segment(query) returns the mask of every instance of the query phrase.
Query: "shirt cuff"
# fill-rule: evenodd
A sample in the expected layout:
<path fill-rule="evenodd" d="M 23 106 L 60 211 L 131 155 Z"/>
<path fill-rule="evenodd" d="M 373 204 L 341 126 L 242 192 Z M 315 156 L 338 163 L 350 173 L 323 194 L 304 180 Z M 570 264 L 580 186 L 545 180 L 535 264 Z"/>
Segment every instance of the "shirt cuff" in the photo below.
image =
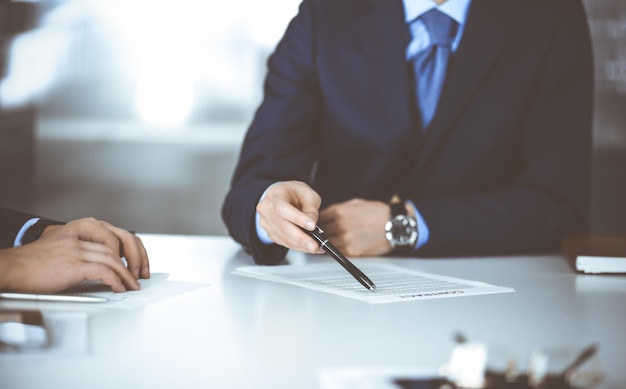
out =
<path fill-rule="evenodd" d="M 412 201 L 408 200 L 405 202 L 410 205 L 413 209 L 416 216 L 416 219 L 418 231 L 418 239 L 414 251 L 416 251 L 428 243 L 429 237 L 429 229 L 425 221 L 415 205 Z"/>
<path fill-rule="evenodd" d="M 262 243 L 265 244 L 272 244 L 274 243 L 271 239 L 267 233 L 260 225 L 260 215 L 256 211 L 255 218 L 256 230 L 257 236 Z M 263 200 L 266 195 L 267 189 L 263 192 L 263 193 L 259 200 L 260 203 Z"/>
<path fill-rule="evenodd" d="M 41 219 L 42 218 L 31 218 L 24 224 L 18 232 L 15 238 L 14 243 L 14 247 L 18 247 L 22 245 L 22 241 L 24 236 L 29 228 L 31 227 Z"/>

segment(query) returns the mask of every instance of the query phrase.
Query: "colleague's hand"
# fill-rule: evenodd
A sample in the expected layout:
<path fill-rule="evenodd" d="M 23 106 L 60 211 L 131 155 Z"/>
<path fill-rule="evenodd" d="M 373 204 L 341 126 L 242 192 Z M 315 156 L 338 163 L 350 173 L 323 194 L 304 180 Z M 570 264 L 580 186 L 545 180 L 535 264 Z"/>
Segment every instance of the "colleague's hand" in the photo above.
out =
<path fill-rule="evenodd" d="M 345 255 L 349 257 L 374 256 L 385 254 L 391 251 L 392 247 L 385 236 L 384 226 L 390 215 L 390 209 L 388 204 L 378 201 L 373 201 L 358 199 L 353 199 L 345 202 L 334 204 L 321 211 L 319 215 L 319 225 L 324 231 L 326 237 Z"/>
<path fill-rule="evenodd" d="M 139 289 L 138 276 L 149 278 L 148 258 L 144 247 L 139 238 L 124 230 L 92 218 L 75 220 L 63 226 L 48 226 L 37 241 L 18 247 L 0 250 L 0 289 L 14 291 L 38 293 L 54 293 L 88 280 L 98 280 L 109 286 L 116 292 Z M 122 254 L 126 256 L 128 263 L 128 270 L 121 259 Z"/>
<path fill-rule="evenodd" d="M 273 184 L 266 190 L 265 196 L 258 204 L 256 210 L 260 217 L 260 225 L 267 233 L 274 243 L 278 244 L 290 249 L 312 253 L 323 253 L 315 241 L 297 227 L 302 227 L 309 230 L 313 230 L 317 222 L 321 198 L 311 187 L 301 181 L 286 181 Z"/>
<path fill-rule="evenodd" d="M 107 222 L 98 220 L 93 218 L 85 218 L 72 221 L 64 225 L 53 225 L 46 228 L 39 239 L 64 235 L 69 235 L 84 241 L 98 243 L 105 245 L 118 257 L 126 257 L 128 270 L 137 278 L 150 278 L 149 262 L 146 250 L 139 237 L 124 229 L 114 226 Z"/>

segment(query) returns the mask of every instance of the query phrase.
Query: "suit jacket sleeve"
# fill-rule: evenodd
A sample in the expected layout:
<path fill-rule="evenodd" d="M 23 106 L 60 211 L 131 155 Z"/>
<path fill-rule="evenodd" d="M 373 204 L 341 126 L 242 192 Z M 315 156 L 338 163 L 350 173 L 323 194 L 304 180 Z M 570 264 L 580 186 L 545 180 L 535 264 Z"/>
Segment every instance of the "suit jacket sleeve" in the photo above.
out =
<path fill-rule="evenodd" d="M 318 118 L 318 97 L 312 69 L 311 35 L 310 30 L 312 26 L 303 4 L 300 12 L 290 24 L 283 38 L 268 61 L 268 74 L 265 81 L 265 96 L 263 102 L 257 111 L 244 141 L 237 167 L 233 176 L 230 190 L 225 199 L 222 209 L 222 217 L 232 237 L 241 244 L 257 263 L 274 264 L 282 262 L 288 250 L 279 245 L 265 245 L 258 240 L 255 228 L 256 205 L 264 190 L 273 183 L 286 180 L 297 180 L 309 182 L 315 148 L 312 138 Z"/>
<path fill-rule="evenodd" d="M 21 227 L 30 219 L 36 216 L 4 208 L 0 208 L 0 248 L 8 248 L 13 247 L 15 238 Z"/>

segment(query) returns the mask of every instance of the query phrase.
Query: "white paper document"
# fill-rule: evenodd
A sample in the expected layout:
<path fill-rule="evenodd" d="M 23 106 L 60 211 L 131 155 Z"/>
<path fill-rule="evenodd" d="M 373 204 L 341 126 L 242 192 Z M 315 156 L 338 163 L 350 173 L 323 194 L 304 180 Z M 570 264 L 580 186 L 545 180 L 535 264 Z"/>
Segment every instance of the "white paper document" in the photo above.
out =
<path fill-rule="evenodd" d="M 486 283 L 427 273 L 390 264 L 372 263 L 360 263 L 358 267 L 375 283 L 376 289 L 373 293 L 366 289 L 338 264 L 334 263 L 321 263 L 317 264 L 273 266 L 250 266 L 237 268 L 232 273 L 283 283 L 296 285 L 311 289 L 335 294 L 372 303 L 383 303 L 453 297 L 510 292 L 515 292 L 512 288 L 491 285 Z"/>
<path fill-rule="evenodd" d="M 140 279 L 141 289 L 136 291 L 129 290 L 123 293 L 115 293 L 109 287 L 98 282 L 95 283 L 87 282 L 70 289 L 68 294 L 83 296 L 105 297 L 108 301 L 104 303 L 98 303 L 98 307 L 132 309 L 154 302 L 192 291 L 199 288 L 208 286 L 208 283 L 168 281 L 169 273 L 152 273 L 150 279 Z"/>
<path fill-rule="evenodd" d="M 169 273 L 152 273 L 150 279 L 138 279 L 142 289 L 134 291 L 130 290 L 122 293 L 116 293 L 108 286 L 99 281 L 86 281 L 56 294 L 45 295 L 14 293 L 0 293 L 0 306 L 8 308 L 28 308 L 51 307 L 71 310 L 78 307 L 92 311 L 112 308 L 127 309 L 133 309 L 195 290 L 209 285 L 208 283 L 196 282 L 168 281 Z M 83 297 L 87 297 L 94 301 L 88 301 Z"/>

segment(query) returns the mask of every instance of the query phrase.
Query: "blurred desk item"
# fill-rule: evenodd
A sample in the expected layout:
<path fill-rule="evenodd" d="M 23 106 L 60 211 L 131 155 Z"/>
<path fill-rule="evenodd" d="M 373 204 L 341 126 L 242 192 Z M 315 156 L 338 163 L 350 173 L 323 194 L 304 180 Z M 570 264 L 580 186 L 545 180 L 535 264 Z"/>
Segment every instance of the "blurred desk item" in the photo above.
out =
<path fill-rule="evenodd" d="M 594 274 L 613 273 L 626 273 L 626 237 L 583 237 L 575 238 L 565 238 L 562 243 L 563 254 L 570 265 L 577 272 Z"/>
<path fill-rule="evenodd" d="M 322 376 L 324 371 L 360 369 L 365 372 L 380 369 L 436 370 L 448 361 L 457 343 L 452 335 L 458 331 L 469 339 L 484 342 L 497 351 L 499 345 L 519 361 L 520 372 L 528 369 L 523 363 L 534 350 L 563 347 L 579 351 L 590 345 L 597 345 L 597 355 L 604 378 L 598 389 L 622 389 L 626 387 L 626 313 L 626 289 L 586 292 L 577 288 L 577 278 L 586 276 L 572 273 L 562 255 L 419 259 L 385 257 L 354 260 L 357 266 L 367 263 L 384 263 L 436 274 L 510 286 L 517 292 L 384 304 L 373 304 L 301 287 L 240 276 L 232 273 L 234 269 L 252 264 L 252 260 L 229 237 L 154 235 L 140 234 L 150 256 L 152 273 L 170 273 L 168 280 L 211 284 L 207 287 L 154 302 L 134 310 L 106 309 L 106 304 L 66 304 L 56 309 L 54 303 L 31 303 L 43 310 L 79 310 L 89 315 L 88 353 L 77 357 L 42 356 L 35 360 L 21 359 L 0 359 L 0 387 L 21 389 L 54 387 L 65 388 L 235 388 L 310 389 L 323 387 Z M 330 257 L 289 252 L 287 259 L 293 264 L 333 262 Z M 0 302 L 0 309 L 8 309 L 7 302 Z"/>
<path fill-rule="evenodd" d="M 31 362 L 44 359 L 51 360 L 62 356 L 83 357 L 88 356 L 88 314 L 77 310 L 68 312 L 57 310 L 46 311 L 38 309 L 37 305 L 33 304 L 27 305 L 23 308 L 19 308 L 19 304 L 0 304 L 0 370 L 3 374 L 9 363 L 16 360 L 21 360 Z M 3 388 L 12 386 L 6 384 L 1 375 L 0 382 Z M 11 306 L 16 306 L 12 310 Z"/>

